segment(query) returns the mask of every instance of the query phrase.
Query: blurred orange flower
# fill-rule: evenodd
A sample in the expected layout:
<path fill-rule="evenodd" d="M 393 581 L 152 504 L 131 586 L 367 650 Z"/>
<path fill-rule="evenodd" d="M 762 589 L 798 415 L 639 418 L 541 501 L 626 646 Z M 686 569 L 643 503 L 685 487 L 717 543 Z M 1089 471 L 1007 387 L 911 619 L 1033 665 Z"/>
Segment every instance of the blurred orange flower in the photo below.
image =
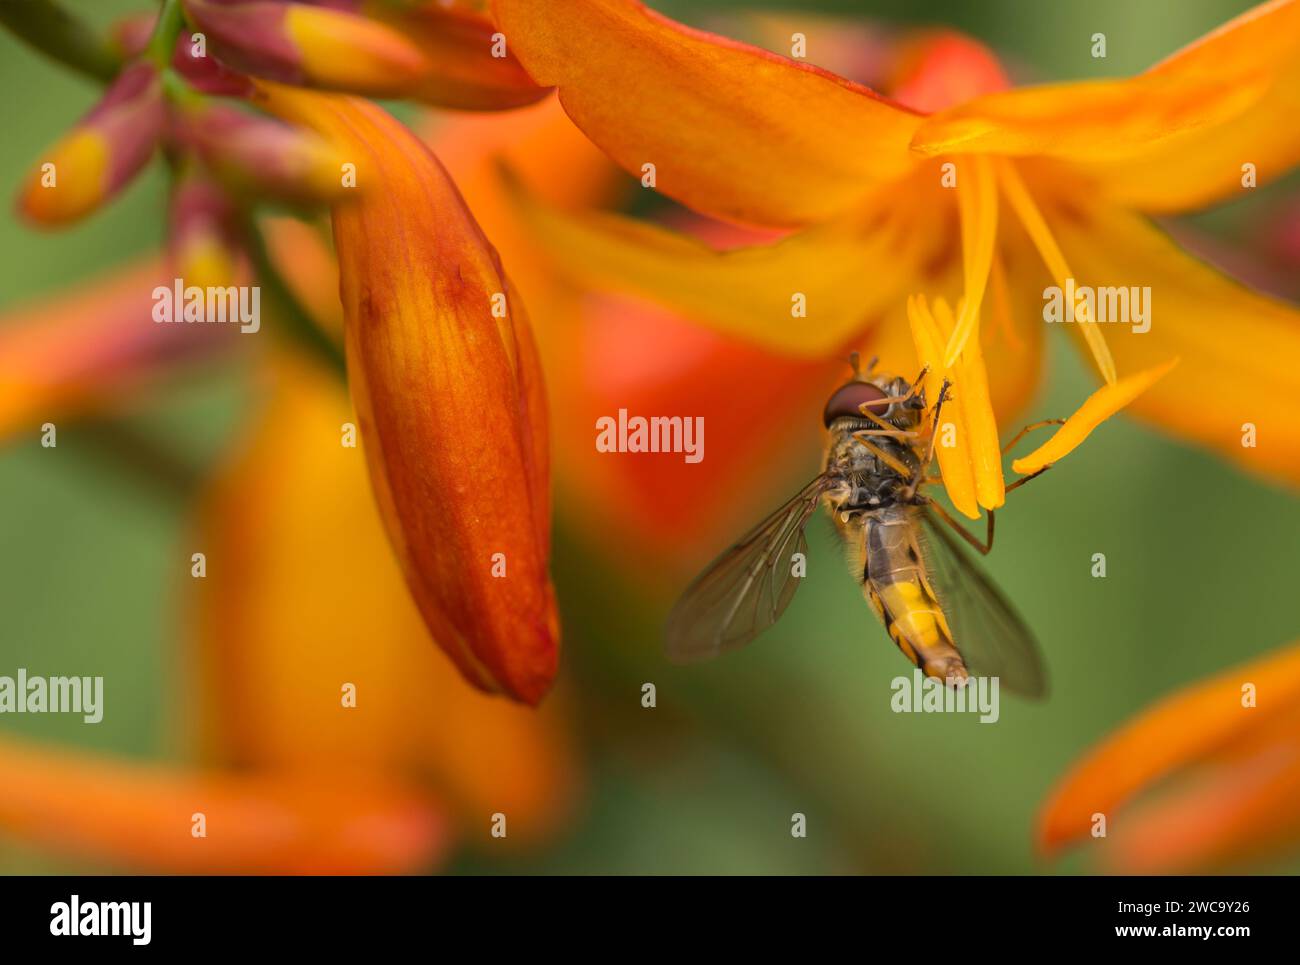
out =
<path fill-rule="evenodd" d="M 196 736 L 194 765 L 133 763 L 47 747 L 15 738 L 0 739 L 0 767 L 6 790 L 0 801 L 0 828 L 33 843 L 139 869 L 189 873 L 391 872 L 429 870 L 459 841 L 503 848 L 526 846 L 552 835 L 572 812 L 579 784 L 562 700 L 536 712 L 472 691 L 432 647 L 386 542 L 358 450 L 341 445 L 343 426 L 351 417 L 345 393 L 329 375 L 285 358 L 270 372 L 272 396 L 247 447 L 216 479 L 204 498 L 192 544 L 206 555 L 207 577 L 195 581 L 191 636 L 196 643 L 182 710 Z M 497 814 L 504 816 L 505 838 L 490 835 Z M 204 815 L 206 837 L 191 834 L 198 814 Z"/>
<path fill-rule="evenodd" d="M 1096 746 L 1065 775 L 1044 804 L 1038 819 L 1037 844 L 1049 856 L 1088 836 L 1105 821 L 1101 859 L 1109 870 L 1134 874 L 1173 873 L 1212 870 L 1231 864 L 1272 857 L 1300 842 L 1300 643 L 1185 688 L 1137 716 Z"/>

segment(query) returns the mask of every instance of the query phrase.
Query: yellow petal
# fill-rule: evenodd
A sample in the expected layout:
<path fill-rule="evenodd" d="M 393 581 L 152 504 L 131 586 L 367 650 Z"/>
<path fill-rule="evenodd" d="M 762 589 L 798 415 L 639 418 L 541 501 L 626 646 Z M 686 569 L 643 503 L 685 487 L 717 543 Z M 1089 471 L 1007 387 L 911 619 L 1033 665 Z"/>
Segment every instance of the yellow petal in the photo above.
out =
<path fill-rule="evenodd" d="M 871 186 L 905 175 L 916 163 L 907 146 L 920 117 L 861 86 L 817 68 L 676 23 L 633 0 L 568 0 L 560 17 L 549 4 L 528 0 L 494 0 L 493 13 L 513 52 L 537 83 L 558 86 L 561 102 L 576 124 L 628 171 L 641 179 L 652 164 L 656 189 L 700 211 L 740 221 L 777 226 L 797 226 L 830 218 L 858 201 Z"/>
<path fill-rule="evenodd" d="M 1013 470 L 1022 474 L 1033 473 L 1053 464 L 1077 447 L 1102 423 L 1127 405 L 1170 371 L 1180 361 L 1176 357 L 1163 364 L 1104 386 L 1092 394 L 1076 412 L 1044 443 L 1028 455 L 1013 461 Z"/>
<path fill-rule="evenodd" d="M 1081 285 L 1150 286 L 1150 330 L 1141 335 L 1116 325 L 1107 342 L 1125 372 L 1149 368 L 1177 355 L 1183 361 L 1176 370 L 1134 401 L 1130 413 L 1162 430 L 1204 446 L 1251 471 L 1300 483 L 1300 365 L 1300 309 L 1253 292 L 1191 257 L 1144 218 L 1106 205 L 1093 204 L 1073 209 L 1068 217 L 1054 219 L 1054 227 Z"/>
<path fill-rule="evenodd" d="M 970 456 L 970 438 L 967 430 L 962 394 L 954 384 L 944 403 L 939 427 L 940 439 L 935 448 L 945 489 L 955 508 L 973 520 L 980 518 L 974 469 Z M 950 377 L 943 366 L 943 352 L 946 336 L 939 326 L 924 297 L 916 296 L 908 299 L 908 316 L 917 356 L 923 366 L 928 367 L 924 382 L 924 390 L 932 411 L 940 396 L 946 378 Z M 954 446 L 944 445 L 947 424 L 952 424 Z"/>

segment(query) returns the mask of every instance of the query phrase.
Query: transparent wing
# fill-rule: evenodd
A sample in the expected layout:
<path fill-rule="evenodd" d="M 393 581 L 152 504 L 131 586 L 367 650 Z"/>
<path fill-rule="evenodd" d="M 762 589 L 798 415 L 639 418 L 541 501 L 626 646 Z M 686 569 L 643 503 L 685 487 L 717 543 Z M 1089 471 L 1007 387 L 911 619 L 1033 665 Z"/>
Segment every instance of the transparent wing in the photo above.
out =
<path fill-rule="evenodd" d="M 1041 697 L 1046 695 L 1046 673 L 1039 649 L 1031 632 L 1000 591 L 983 573 L 944 522 L 928 510 L 923 513 L 921 547 L 931 584 L 945 613 L 957 648 L 973 675 L 999 677 L 1003 687 L 1022 696 Z"/>
<path fill-rule="evenodd" d="M 789 604 L 801 579 L 792 575 L 792 555 L 807 552 L 804 528 L 832 479 L 821 474 L 713 562 L 688 587 L 669 615 L 666 634 L 666 653 L 675 662 L 695 662 L 744 645 L 777 621 Z"/>

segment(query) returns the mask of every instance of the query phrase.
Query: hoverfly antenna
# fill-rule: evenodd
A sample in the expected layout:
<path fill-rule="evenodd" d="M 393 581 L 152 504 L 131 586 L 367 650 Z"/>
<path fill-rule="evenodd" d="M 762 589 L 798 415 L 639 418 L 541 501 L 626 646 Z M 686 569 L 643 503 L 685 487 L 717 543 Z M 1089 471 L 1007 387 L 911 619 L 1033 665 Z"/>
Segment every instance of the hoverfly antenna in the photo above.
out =
<path fill-rule="evenodd" d="M 872 373 L 875 369 L 879 361 L 879 355 L 873 355 L 868 363 L 866 370 L 868 374 Z"/>
<path fill-rule="evenodd" d="M 852 351 L 848 357 L 848 362 L 853 371 L 855 378 L 861 378 L 860 359 L 860 354 L 856 351 Z"/>

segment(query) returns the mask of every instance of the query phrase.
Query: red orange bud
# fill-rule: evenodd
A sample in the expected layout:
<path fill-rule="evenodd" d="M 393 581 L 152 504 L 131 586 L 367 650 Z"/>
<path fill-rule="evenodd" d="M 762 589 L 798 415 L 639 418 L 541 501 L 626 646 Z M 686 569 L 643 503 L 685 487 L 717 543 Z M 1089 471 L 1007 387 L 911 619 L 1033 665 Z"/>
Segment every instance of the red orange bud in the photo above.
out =
<path fill-rule="evenodd" d="M 550 687 L 558 662 L 558 620 L 548 566 L 550 535 L 548 427 L 540 366 L 526 314 L 496 256 L 440 163 L 410 131 L 371 103 L 266 85 L 269 110 L 314 127 L 356 161 L 359 188 L 376 187 L 335 206 L 333 218 L 340 273 L 349 377 L 376 500 L 413 597 L 434 638 L 472 683 L 530 703 L 537 703 Z"/>
<path fill-rule="evenodd" d="M 176 135 L 194 148 L 208 166 L 225 182 L 235 189 L 297 203 L 308 204 L 329 201 L 344 191 L 344 159 L 331 145 L 313 133 L 224 106 L 205 105 L 181 115 L 176 126 Z"/>
<path fill-rule="evenodd" d="M 139 62 L 125 69 L 81 122 L 47 151 L 30 175 L 19 197 L 19 210 L 35 224 L 52 225 L 74 222 L 97 208 L 127 184 L 150 159 L 164 126 L 165 112 L 160 80 L 154 67 Z"/>
<path fill-rule="evenodd" d="M 404 96 L 419 86 L 431 67 L 424 55 L 396 30 L 372 20 L 341 10 L 261 0 L 221 4 L 208 0 L 183 0 L 183 6 L 198 31 L 203 32 L 218 57 L 230 66 L 250 74 L 297 85 L 352 92 L 372 96 Z"/>
<path fill-rule="evenodd" d="M 245 267 L 236 224 L 236 216 L 230 200 L 220 187 L 204 176 L 190 170 L 178 180 L 171 196 L 169 216 L 170 225 L 169 250 L 172 270 L 185 284 L 204 288 L 232 286 Z"/>

